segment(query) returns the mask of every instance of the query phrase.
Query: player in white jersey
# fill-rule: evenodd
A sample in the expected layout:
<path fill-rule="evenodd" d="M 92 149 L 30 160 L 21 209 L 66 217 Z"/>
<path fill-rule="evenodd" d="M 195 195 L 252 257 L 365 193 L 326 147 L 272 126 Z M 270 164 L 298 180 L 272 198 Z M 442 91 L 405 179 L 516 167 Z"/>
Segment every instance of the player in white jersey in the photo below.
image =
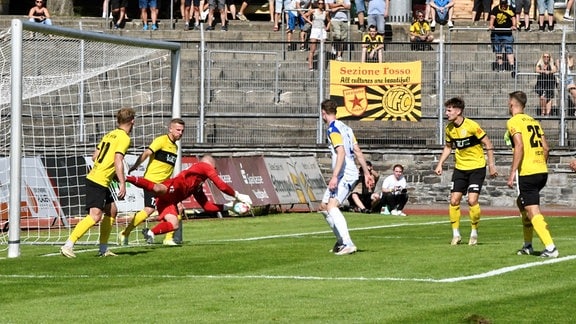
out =
<path fill-rule="evenodd" d="M 364 171 L 365 182 L 368 187 L 374 186 L 374 180 L 369 171 L 366 161 L 354 135 L 353 130 L 342 122 L 336 119 L 337 105 L 333 100 L 324 100 L 321 105 L 321 110 L 322 118 L 328 126 L 327 131 L 327 137 L 330 143 L 330 148 L 332 155 L 332 175 L 329 181 L 327 189 L 322 200 L 321 211 L 337 239 L 335 246 L 331 251 L 338 255 L 352 254 L 358 250 L 352 241 L 349 232 L 346 220 L 339 208 L 340 204 L 346 199 L 359 177 L 358 169 L 355 163 L 356 158 Z"/>

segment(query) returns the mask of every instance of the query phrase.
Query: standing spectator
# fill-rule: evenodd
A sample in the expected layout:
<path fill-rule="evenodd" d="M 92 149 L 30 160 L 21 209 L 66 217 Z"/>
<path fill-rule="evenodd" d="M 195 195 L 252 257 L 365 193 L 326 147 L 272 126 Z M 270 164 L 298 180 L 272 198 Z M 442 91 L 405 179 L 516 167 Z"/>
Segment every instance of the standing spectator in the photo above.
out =
<path fill-rule="evenodd" d="M 306 21 L 305 16 L 307 12 L 307 11 L 311 10 L 312 2 L 311 0 L 298 0 L 300 1 L 296 1 L 296 7 L 298 10 L 298 14 L 304 21 L 304 26 L 300 35 L 301 39 L 300 50 L 302 52 L 306 50 L 306 41 L 309 34 L 312 26 L 310 22 Z"/>
<path fill-rule="evenodd" d="M 571 15 L 570 17 L 572 7 L 574 3 L 574 0 L 568 0 L 566 3 L 565 13 L 564 14 L 563 19 L 567 21 L 573 21 L 574 19 Z"/>
<path fill-rule="evenodd" d="M 365 182 L 367 187 L 373 187 L 374 183 L 362 151 L 357 142 L 352 129 L 336 118 L 337 110 L 337 103 L 328 99 L 321 102 L 321 115 L 323 120 L 327 125 L 327 137 L 332 156 L 332 174 L 321 203 L 321 212 L 335 235 L 337 240 L 332 250 L 337 255 L 345 255 L 355 253 L 357 249 L 350 236 L 346 220 L 339 207 L 349 194 L 350 189 L 358 179 L 359 173 L 358 169 L 355 164 L 355 159 L 358 161 L 364 172 Z"/>
<path fill-rule="evenodd" d="M 376 26 L 379 34 L 385 35 L 385 22 L 388 15 L 389 6 L 390 0 L 372 0 L 368 2 L 368 26 L 372 25 Z"/>
<path fill-rule="evenodd" d="M 374 187 L 368 187 L 365 182 L 363 169 L 360 166 L 359 173 L 359 177 L 356 185 L 353 191 L 348 198 L 349 203 L 351 208 L 356 212 L 365 213 L 370 213 L 376 210 L 377 206 L 380 206 L 380 194 L 374 192 Z M 373 167 L 372 163 L 370 161 L 366 161 L 366 165 L 368 166 L 368 170 L 373 180 L 373 183 L 377 183 L 379 179 L 379 174 Z"/>
<path fill-rule="evenodd" d="M 491 35 L 492 49 L 496 56 L 496 60 L 493 65 L 493 70 L 498 71 L 512 70 L 512 76 L 515 77 L 515 73 L 514 69 L 515 59 L 513 51 L 513 46 L 514 40 L 512 32 L 516 30 L 516 26 L 515 13 L 513 8 L 509 6 L 507 0 L 500 0 L 499 5 L 496 6 L 491 10 L 490 15 L 489 29 L 491 30 Z M 506 53 L 507 63 L 504 65 L 503 57 L 503 53 Z"/>
<path fill-rule="evenodd" d="M 376 26 L 370 25 L 368 29 L 368 33 L 363 36 L 362 45 L 362 51 L 361 62 L 364 63 L 370 61 L 374 61 L 377 59 L 378 63 L 382 63 L 383 59 L 384 41 L 383 36 L 377 33 Z"/>
<path fill-rule="evenodd" d="M 574 81 L 574 78 L 571 72 L 574 66 L 574 59 L 572 54 L 566 52 L 565 60 L 565 64 L 561 64 L 559 60 L 556 65 L 562 69 L 561 74 L 565 77 L 564 81 L 564 85 L 569 94 L 568 101 L 569 99 L 568 106 L 573 107 L 576 103 L 576 85 Z M 569 115 L 573 115 L 575 113 L 572 111 Z"/>
<path fill-rule="evenodd" d="M 431 29 L 428 23 L 425 19 L 423 11 L 416 11 L 416 19 L 411 25 L 409 30 L 409 34 L 410 42 L 417 46 L 412 46 L 412 50 L 418 50 L 431 49 L 431 46 L 429 44 L 433 42 L 434 38 L 431 33 Z"/>
<path fill-rule="evenodd" d="M 30 23 L 31 22 L 35 22 L 47 25 L 52 25 L 51 17 L 49 12 L 48 10 L 44 5 L 44 0 L 35 0 L 35 6 L 30 9 L 28 15 Z"/>
<path fill-rule="evenodd" d="M 516 202 L 522 217 L 524 245 L 516 254 L 521 255 L 533 255 L 532 241 L 534 231 L 546 248 L 540 253 L 540 257 L 556 258 L 559 254 L 548 229 L 548 225 L 545 221 L 539 206 L 540 200 L 540 192 L 546 184 L 548 175 L 547 162 L 549 155 L 549 148 L 545 138 L 543 129 L 538 121 L 523 112 L 528 98 L 523 91 L 516 91 L 509 94 L 508 106 L 511 117 L 507 122 L 507 129 L 506 136 L 512 141 L 513 154 L 509 177 L 507 182 L 508 188 L 513 188 L 516 180 L 519 193 Z"/>
<path fill-rule="evenodd" d="M 155 183 L 142 177 L 129 176 L 125 180 L 143 189 L 151 192 L 156 197 L 156 204 L 159 214 L 158 218 L 160 221 L 154 228 L 150 229 L 145 228 L 142 232 L 148 243 L 153 243 L 156 235 L 169 233 L 179 229 L 179 222 L 178 218 L 179 212 L 177 206 L 188 197 L 193 196 L 196 201 L 206 212 L 217 212 L 225 210 L 223 205 L 215 204 L 209 201 L 202 188 L 205 181 L 209 179 L 219 190 L 241 202 L 252 205 L 252 201 L 248 195 L 241 194 L 236 191 L 220 178 L 215 168 L 215 161 L 213 157 L 209 155 L 204 155 L 199 162 L 179 173 L 176 177 L 165 180 L 161 183 Z"/>
<path fill-rule="evenodd" d="M 550 116 L 552 108 L 552 103 L 555 96 L 556 82 L 556 78 L 555 74 L 558 70 L 550 53 L 544 52 L 536 64 L 535 70 L 538 74 L 535 88 L 535 92 L 539 95 L 540 109 L 540 114 L 543 116 Z"/>
<path fill-rule="evenodd" d="M 284 8 L 288 6 L 289 8 L 291 0 L 275 0 L 274 9 L 274 24 L 273 31 L 279 31 L 280 26 L 282 22 L 282 12 Z"/>
<path fill-rule="evenodd" d="M 108 14 L 109 0 L 103 0 L 102 11 L 102 18 L 104 18 L 104 19 L 108 17 Z"/>
<path fill-rule="evenodd" d="M 182 18 L 184 22 L 184 30 L 188 30 L 193 29 L 193 25 L 191 29 L 191 25 L 190 27 L 192 10 L 191 11 L 192 4 L 192 0 L 181 0 L 181 10 Z"/>
<path fill-rule="evenodd" d="M 407 216 L 403 211 L 404 208 L 408 200 L 407 187 L 407 183 L 403 173 L 405 168 L 400 164 L 393 165 L 393 174 L 392 174 L 385 178 L 381 188 L 382 194 L 381 200 L 383 209 L 382 213 L 385 215 L 403 216 Z"/>
<path fill-rule="evenodd" d="M 320 0 L 317 2 L 312 4 L 313 9 L 308 11 L 304 16 L 304 19 L 311 24 L 310 41 L 310 47 L 308 57 L 308 65 L 310 71 L 314 71 L 314 57 L 318 41 L 324 41 L 327 37 L 327 31 L 330 27 L 330 18 L 326 11 L 324 0 Z"/>
<path fill-rule="evenodd" d="M 344 47 L 344 42 L 348 41 L 348 17 L 351 6 L 350 0 L 325 0 L 330 14 L 331 28 L 331 32 L 334 43 L 333 46 L 335 47 L 336 55 L 336 60 L 341 61 Z"/>
<path fill-rule="evenodd" d="M 530 18 L 531 0 L 516 0 L 515 7 L 516 19 L 516 23 L 518 23 L 518 30 L 520 31 L 523 26 L 528 33 L 530 30 Z"/>
<path fill-rule="evenodd" d="M 453 26 L 452 18 L 454 6 L 454 0 L 431 0 L 430 3 L 431 11 L 433 14 L 435 20 L 432 21 L 431 26 L 432 30 L 434 30 L 437 21 L 441 25 L 447 24 L 449 28 L 452 28 Z"/>
<path fill-rule="evenodd" d="M 128 5 L 128 0 L 110 0 L 111 12 L 114 22 L 114 29 L 124 28 L 124 23 L 126 12 L 126 8 Z"/>
<path fill-rule="evenodd" d="M 497 176 L 493 152 L 494 148 L 486 133 L 477 122 L 463 116 L 463 111 L 465 107 L 465 103 L 463 99 L 457 97 L 447 100 L 444 104 L 446 108 L 446 115 L 449 122 L 445 130 L 445 145 L 435 169 L 436 175 L 442 175 L 444 163 L 450 155 L 453 149 L 455 150 L 454 160 L 455 164 L 452 176 L 449 211 L 449 216 L 453 233 L 451 245 L 458 245 L 461 241 L 461 235 L 459 230 L 461 217 L 460 204 L 464 194 L 468 195 L 467 200 L 469 208 L 469 215 L 471 222 L 471 231 L 468 245 L 476 245 L 478 238 L 478 226 L 481 214 L 481 210 L 478 200 L 486 174 L 486 159 L 484 155 L 484 148 L 487 152 L 489 173 L 491 177 Z"/>
<path fill-rule="evenodd" d="M 485 12 L 486 16 L 485 20 L 489 20 L 489 15 L 491 8 L 492 0 L 474 0 L 472 12 L 472 22 L 475 23 L 479 21 L 481 17 L 481 16 Z M 524 0 L 520 0 L 518 1 L 522 1 Z M 532 0 L 527 0 L 530 1 Z"/>
<path fill-rule="evenodd" d="M 365 0 L 354 0 L 356 12 L 358 20 L 358 31 L 362 33 L 366 32 L 365 31 L 365 15 L 366 9 Z"/>
<path fill-rule="evenodd" d="M 289 50 L 296 50 L 296 44 L 292 44 L 293 34 L 295 29 L 298 28 L 300 32 L 299 31 L 300 48 L 304 47 L 306 36 L 305 28 L 306 22 L 303 17 L 300 13 L 299 8 L 300 1 L 295 1 L 290 3 L 290 7 L 287 9 L 288 23 L 287 29 L 286 31 L 287 35 L 287 39 Z"/>
<path fill-rule="evenodd" d="M 243 1 L 242 2 L 240 8 L 237 13 L 236 16 L 239 20 L 246 22 L 249 22 L 248 18 L 244 15 L 244 12 L 248 6 L 248 2 L 245 0 Z"/>
<path fill-rule="evenodd" d="M 554 0 L 537 0 L 538 16 L 539 30 L 544 33 L 545 29 L 545 14 L 547 17 L 548 27 L 548 31 L 552 32 L 554 28 Z"/>
<path fill-rule="evenodd" d="M 145 31 L 150 29 L 153 30 L 158 30 L 157 19 L 158 12 L 157 9 L 157 0 L 139 0 L 139 6 L 141 14 L 141 19 L 143 23 L 143 30 Z M 151 21 L 153 22 L 149 28 L 148 21 L 148 9 L 150 9 Z"/>
<path fill-rule="evenodd" d="M 178 147 L 176 142 L 181 139 L 185 128 L 185 121 L 179 118 L 173 118 L 168 125 L 168 133 L 155 138 L 129 169 L 127 173 L 130 173 L 138 168 L 142 163 L 148 159 L 148 163 L 144 174 L 144 178 L 155 183 L 161 183 L 172 176 L 178 155 Z M 144 208 L 136 213 L 126 228 L 121 233 L 121 244 L 128 245 L 129 236 L 132 230 L 147 219 L 156 209 L 155 201 L 153 193 L 148 191 L 144 191 Z M 163 245 L 176 245 L 172 238 L 167 235 Z"/>
<path fill-rule="evenodd" d="M 227 19 L 226 0 L 208 0 L 209 7 L 209 11 L 207 21 L 207 25 L 206 31 L 214 31 L 214 12 L 217 8 L 220 14 L 221 28 L 222 31 L 228 31 L 227 24 Z"/>
<path fill-rule="evenodd" d="M 124 199 L 126 192 L 126 183 L 124 165 L 124 157 L 130 145 L 130 134 L 133 128 L 135 119 L 135 111 L 131 108 L 121 108 L 116 115 L 118 128 L 109 132 L 103 137 L 92 156 L 94 165 L 86 177 L 86 208 L 89 214 L 78 223 L 60 250 L 62 255 L 69 258 L 75 258 L 76 256 L 73 250 L 75 243 L 93 226 L 102 220 L 100 228 L 100 238 L 99 255 L 104 257 L 117 255 L 108 250 L 108 241 L 117 212 L 117 208 L 111 192 L 109 186 L 115 177 L 118 181 L 118 190 L 116 194 L 119 199 Z"/>

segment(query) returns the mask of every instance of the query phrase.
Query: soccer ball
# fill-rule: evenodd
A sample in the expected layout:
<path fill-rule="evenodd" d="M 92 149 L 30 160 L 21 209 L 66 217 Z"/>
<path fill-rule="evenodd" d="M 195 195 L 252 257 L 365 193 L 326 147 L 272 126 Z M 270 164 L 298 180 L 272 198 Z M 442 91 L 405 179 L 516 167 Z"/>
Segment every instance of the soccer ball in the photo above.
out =
<path fill-rule="evenodd" d="M 237 201 L 233 206 L 233 211 L 238 214 L 240 215 L 244 215 L 248 213 L 250 211 L 251 207 L 250 205 L 243 202 Z"/>

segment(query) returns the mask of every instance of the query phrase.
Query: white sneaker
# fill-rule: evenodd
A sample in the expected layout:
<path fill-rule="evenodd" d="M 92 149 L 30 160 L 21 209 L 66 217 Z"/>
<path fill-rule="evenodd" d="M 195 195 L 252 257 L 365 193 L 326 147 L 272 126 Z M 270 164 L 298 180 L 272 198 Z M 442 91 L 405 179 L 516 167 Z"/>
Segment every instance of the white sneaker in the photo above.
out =
<path fill-rule="evenodd" d="M 399 211 L 395 209 L 391 211 L 391 214 L 394 216 L 398 216 L 399 215 Z"/>
<path fill-rule="evenodd" d="M 551 251 L 545 249 L 540 255 L 540 257 L 549 258 L 556 258 L 559 256 L 559 252 L 558 252 L 557 248 L 555 248 Z"/>
<path fill-rule="evenodd" d="M 118 256 L 118 255 L 114 253 L 109 250 L 107 250 L 103 253 L 99 253 L 99 257 L 114 257 Z"/>
<path fill-rule="evenodd" d="M 461 243 L 461 237 L 459 236 L 454 236 L 451 242 L 451 245 L 457 245 Z"/>
<path fill-rule="evenodd" d="M 477 236 L 471 236 L 469 240 L 468 245 L 472 246 L 477 245 Z"/>
<path fill-rule="evenodd" d="M 144 238 L 148 244 L 153 244 L 154 242 L 154 236 L 155 236 L 153 232 L 147 228 L 144 228 L 142 231 Z"/>
<path fill-rule="evenodd" d="M 75 258 L 76 256 L 73 250 L 74 249 L 69 247 L 63 246 L 60 249 L 60 254 L 68 258 Z"/>
<path fill-rule="evenodd" d="M 178 244 L 171 239 L 167 240 L 163 240 L 163 245 L 168 246 L 177 246 Z"/>
<path fill-rule="evenodd" d="M 431 29 L 432 28 L 435 28 L 436 24 L 436 21 L 432 21 L 430 24 Z"/>
<path fill-rule="evenodd" d="M 354 245 L 345 245 L 344 247 L 339 250 L 341 251 L 336 252 L 335 255 L 346 255 L 355 253 L 357 250 L 356 246 Z"/>
<path fill-rule="evenodd" d="M 407 216 L 407 214 L 406 214 L 400 210 L 397 211 L 397 216 Z"/>
<path fill-rule="evenodd" d="M 448 25 L 449 28 L 453 28 L 454 27 L 452 21 L 448 21 L 447 25 Z"/>
<path fill-rule="evenodd" d="M 385 208 L 382 208 L 381 213 L 383 215 L 390 215 L 390 212 L 387 207 L 383 207 Z"/>
<path fill-rule="evenodd" d="M 574 19 L 574 18 L 568 15 L 564 15 L 563 18 L 563 20 L 568 21 L 573 21 Z"/>

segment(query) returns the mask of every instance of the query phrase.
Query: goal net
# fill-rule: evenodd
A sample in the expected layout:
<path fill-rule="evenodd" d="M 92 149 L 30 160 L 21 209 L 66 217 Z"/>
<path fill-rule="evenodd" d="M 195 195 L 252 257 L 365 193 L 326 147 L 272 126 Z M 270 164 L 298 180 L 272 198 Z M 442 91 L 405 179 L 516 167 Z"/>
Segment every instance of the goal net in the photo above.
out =
<path fill-rule="evenodd" d="M 55 244 L 64 242 L 76 223 L 86 215 L 84 181 L 91 164 L 91 155 L 104 134 L 117 127 L 115 114 L 122 106 L 135 108 L 137 116 L 131 136 L 132 144 L 127 156 L 128 163 L 139 155 L 155 136 L 166 132 L 166 124 L 172 117 L 179 116 L 179 44 L 174 43 L 130 38 L 18 21 L 14 19 L 10 30 L 0 32 L 0 55 L 1 82 L 0 87 L 0 132 L 7 135 L 0 138 L 0 249 L 5 249 L 13 231 L 12 216 L 15 208 L 19 209 L 20 224 L 19 239 L 21 243 Z M 110 238 L 110 244 L 116 243 L 118 232 L 133 213 L 143 207 L 141 191 L 132 188 L 124 201 L 120 201 L 117 225 Z M 20 154 L 19 167 L 21 171 L 19 191 L 10 186 L 11 172 L 11 155 Z M 98 243 L 99 229 L 96 225 L 78 243 Z M 20 206 L 10 206 L 10 195 L 20 194 Z M 130 239 L 137 239 L 136 229 Z"/>

